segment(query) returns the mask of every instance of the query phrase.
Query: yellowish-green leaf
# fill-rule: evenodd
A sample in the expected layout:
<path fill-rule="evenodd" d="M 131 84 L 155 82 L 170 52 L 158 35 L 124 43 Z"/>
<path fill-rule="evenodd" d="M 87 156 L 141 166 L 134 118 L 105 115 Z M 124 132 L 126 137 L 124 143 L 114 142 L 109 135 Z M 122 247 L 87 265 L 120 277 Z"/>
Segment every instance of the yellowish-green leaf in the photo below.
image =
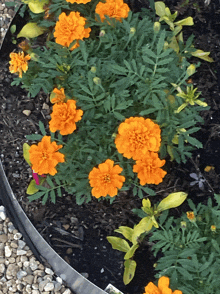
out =
<path fill-rule="evenodd" d="M 138 243 L 137 240 L 140 235 L 146 232 L 149 232 L 151 229 L 153 225 L 153 223 L 151 217 L 147 216 L 148 217 L 145 217 L 134 227 L 133 232 L 132 238 L 132 242 L 134 245 Z"/>
<path fill-rule="evenodd" d="M 208 105 L 208 104 L 202 101 L 197 99 L 196 101 L 195 99 L 195 103 L 203 107 L 207 107 Z"/>
<path fill-rule="evenodd" d="M 108 242 L 112 245 L 112 248 L 123 252 L 129 252 L 127 251 L 131 248 L 130 247 L 127 241 L 121 238 L 112 236 L 108 236 L 107 238 Z"/>
<path fill-rule="evenodd" d="M 183 42 L 183 33 L 182 32 L 177 36 L 176 37 L 177 41 L 179 42 L 179 41 Z"/>
<path fill-rule="evenodd" d="M 199 58 L 209 62 L 214 62 L 214 60 L 208 56 L 210 53 L 211 52 L 205 52 L 202 50 L 199 49 L 194 52 L 191 52 L 191 55 Z"/>
<path fill-rule="evenodd" d="M 24 143 L 23 146 L 23 156 L 27 163 L 31 166 L 32 165 L 30 161 L 30 156 L 29 152 L 30 146 L 26 143 Z"/>
<path fill-rule="evenodd" d="M 142 206 L 145 207 L 150 208 L 151 207 L 151 203 L 149 198 L 145 199 L 143 199 L 142 202 Z"/>
<path fill-rule="evenodd" d="M 159 204 L 157 208 L 158 211 L 160 212 L 168 209 L 177 207 L 181 205 L 185 200 L 188 194 L 184 192 L 175 192 L 177 193 L 172 193 L 162 200 Z"/>
<path fill-rule="evenodd" d="M 157 2 L 155 2 L 155 6 L 156 14 L 161 17 L 165 15 L 166 15 L 165 9 L 166 7 L 164 3 L 165 2 L 159 1 Z"/>
<path fill-rule="evenodd" d="M 169 47 L 173 49 L 176 53 L 179 53 L 179 45 L 175 36 L 173 36 L 170 40 Z"/>
<path fill-rule="evenodd" d="M 168 145 L 167 147 L 167 151 L 170 156 L 170 161 L 173 161 L 174 159 L 173 151 L 172 150 L 172 146 Z"/>
<path fill-rule="evenodd" d="M 125 271 L 124 269 L 123 281 L 125 285 L 129 284 L 133 278 L 135 273 L 137 263 L 133 260 L 129 259 L 124 262 Z"/>
<path fill-rule="evenodd" d="M 31 180 L 31 181 L 26 191 L 27 194 L 30 195 L 34 194 L 40 190 L 38 189 L 35 181 L 36 180 Z"/>
<path fill-rule="evenodd" d="M 124 258 L 126 260 L 131 258 L 131 256 L 132 258 L 136 250 L 139 246 L 140 245 L 136 244 L 134 245 L 133 245 L 125 255 Z"/>
<path fill-rule="evenodd" d="M 49 0 L 39 1 L 33 0 L 35 1 L 29 1 L 28 5 L 30 10 L 34 13 L 36 14 L 41 13 L 43 13 L 45 11 L 44 6 L 44 5 L 49 3 Z"/>
<path fill-rule="evenodd" d="M 121 234 L 127 239 L 131 242 L 132 242 L 132 239 L 133 229 L 129 227 L 125 226 L 120 226 L 119 228 L 114 231 L 117 232 Z"/>
<path fill-rule="evenodd" d="M 174 30 L 174 25 L 172 21 L 173 20 L 170 20 L 168 16 L 165 15 L 161 17 L 160 20 L 160 21 L 163 20 L 169 25 L 171 30 Z"/>
<path fill-rule="evenodd" d="M 50 103 L 54 97 L 55 99 L 56 93 L 52 92 L 51 92 L 50 97 Z"/>
<path fill-rule="evenodd" d="M 192 17 L 188 17 L 184 19 L 176 22 L 173 24 L 178 25 L 185 26 L 183 25 L 187 26 L 191 26 L 194 25 L 193 18 Z"/>
<path fill-rule="evenodd" d="M 165 13 L 169 18 L 171 15 L 171 13 L 169 8 L 167 7 L 165 7 Z"/>
<path fill-rule="evenodd" d="M 34 38 L 42 34 L 43 34 L 46 29 L 43 28 L 38 26 L 37 23 L 29 22 L 31 23 L 27 23 L 21 30 L 17 36 L 17 38 L 23 37 L 28 38 Z"/>
<path fill-rule="evenodd" d="M 196 70 L 196 68 L 194 64 L 192 64 L 187 68 L 187 72 L 188 76 L 190 76 L 194 74 Z"/>

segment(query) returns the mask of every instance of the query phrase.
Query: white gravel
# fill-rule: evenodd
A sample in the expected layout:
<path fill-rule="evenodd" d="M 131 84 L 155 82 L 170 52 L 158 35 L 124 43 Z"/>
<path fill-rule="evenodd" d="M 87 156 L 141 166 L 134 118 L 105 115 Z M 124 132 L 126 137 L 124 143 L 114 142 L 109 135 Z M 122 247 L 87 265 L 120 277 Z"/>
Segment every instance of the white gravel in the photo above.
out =
<path fill-rule="evenodd" d="M 71 294 L 71 291 L 63 285 L 63 281 L 60 277 L 56 277 L 52 269 L 45 267 L 38 261 L 37 261 L 32 252 L 22 238 L 22 234 L 17 231 L 10 220 L 6 215 L 5 207 L 0 206 L 0 294 L 6 293 L 9 294 L 20 294 L 18 293 L 27 294 L 48 294 L 52 293 L 61 294 Z"/>

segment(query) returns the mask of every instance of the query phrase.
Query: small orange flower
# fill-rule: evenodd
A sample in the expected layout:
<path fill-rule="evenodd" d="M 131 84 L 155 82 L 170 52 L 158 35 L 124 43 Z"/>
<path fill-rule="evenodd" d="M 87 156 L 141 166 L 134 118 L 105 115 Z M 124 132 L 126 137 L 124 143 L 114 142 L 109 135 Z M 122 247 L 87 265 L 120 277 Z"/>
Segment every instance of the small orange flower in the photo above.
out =
<path fill-rule="evenodd" d="M 119 153 L 122 153 L 124 157 L 129 158 L 138 159 L 142 157 L 149 151 L 155 152 L 159 151 L 161 139 L 160 135 L 161 131 L 159 125 L 155 124 L 152 120 L 148 119 L 144 119 L 143 117 L 131 117 L 127 119 L 122 123 L 121 123 L 118 129 L 118 133 L 115 140 L 116 147 Z"/>
<path fill-rule="evenodd" d="M 66 97 L 64 92 L 64 88 L 59 88 L 61 89 L 55 88 L 54 88 L 52 93 L 53 97 L 51 100 L 51 103 L 55 103 L 64 102 L 64 101 Z"/>
<path fill-rule="evenodd" d="M 82 17 L 81 17 L 79 12 L 72 12 L 67 16 L 64 12 L 62 13 L 61 13 L 55 27 L 54 37 L 56 38 L 55 42 L 65 47 L 69 47 L 71 43 L 75 40 L 78 41 L 73 45 L 70 50 L 72 50 L 78 47 L 79 45 L 78 40 L 83 40 L 83 38 L 88 38 L 90 35 L 91 28 L 85 28 L 86 20 L 86 18 Z"/>
<path fill-rule="evenodd" d="M 141 185 L 150 184 L 155 184 L 157 185 L 162 182 L 164 177 L 164 176 L 168 173 L 160 168 L 161 167 L 165 164 L 165 160 L 160 160 L 157 153 L 152 152 L 148 152 L 144 157 L 136 161 L 136 163 L 133 167 L 133 171 L 137 173 L 138 173 L 138 178 L 140 179 L 140 183 Z"/>
<path fill-rule="evenodd" d="M 81 4 L 85 4 L 91 1 L 92 0 L 67 0 L 65 1 L 69 2 L 73 4 L 74 3 Z"/>
<path fill-rule="evenodd" d="M 56 152 L 64 146 L 60 145 L 57 145 L 56 141 L 51 143 L 51 137 L 49 136 L 45 136 L 41 139 L 43 140 L 37 144 L 39 145 L 32 145 L 29 150 L 31 165 L 32 163 L 32 168 L 34 172 L 40 175 L 47 174 L 54 176 L 57 172 L 56 168 L 55 170 L 56 165 L 60 162 L 64 162 L 64 156 L 61 152 Z"/>
<path fill-rule="evenodd" d="M 119 173 L 121 173 L 123 169 L 118 165 L 114 165 L 114 161 L 107 159 L 105 162 L 98 165 L 98 168 L 94 167 L 90 173 L 89 174 L 90 186 L 93 187 L 92 191 L 92 195 L 97 198 L 104 197 L 108 195 L 112 197 L 116 196 L 118 192 L 118 189 L 121 189 L 125 180 L 124 176 L 119 175 Z"/>
<path fill-rule="evenodd" d="M 122 21 L 122 18 L 127 18 L 130 10 L 129 6 L 121 0 L 106 0 L 106 2 L 99 2 L 96 7 L 95 13 L 99 14 L 101 21 L 103 22 L 105 18 L 105 15 L 109 16 L 110 18 L 114 18 L 117 20 Z"/>
<path fill-rule="evenodd" d="M 173 293 L 172 289 L 169 288 L 169 278 L 164 276 L 163 276 L 159 278 L 158 283 L 158 287 L 151 282 L 149 282 L 147 286 L 145 288 L 145 293 L 143 294 L 182 294 L 182 291 L 178 290 L 175 290 Z"/>
<path fill-rule="evenodd" d="M 18 73 L 20 78 L 22 78 L 22 72 L 26 72 L 28 69 L 28 63 L 27 61 L 31 59 L 31 57 L 28 53 L 25 57 L 24 54 L 24 52 L 15 53 L 11 52 L 10 55 L 11 60 L 9 61 L 10 65 L 9 70 L 11 73 Z"/>
<path fill-rule="evenodd" d="M 74 100 L 68 100 L 67 103 L 61 103 L 63 102 L 58 103 L 53 106 L 53 111 L 51 115 L 51 119 L 49 123 L 49 127 L 51 132 L 55 132 L 59 130 L 61 135 L 67 135 L 73 133 L 76 128 L 76 122 L 77 122 L 82 119 L 81 118 L 84 112 L 80 109 L 76 110 L 76 101 Z"/>
<path fill-rule="evenodd" d="M 196 219 L 195 215 L 193 211 L 189 211 L 191 212 L 186 212 L 187 216 L 188 219 L 192 222 L 194 222 Z"/>
<path fill-rule="evenodd" d="M 216 226 L 215 225 L 211 225 L 210 229 L 211 229 L 212 232 L 216 232 Z"/>

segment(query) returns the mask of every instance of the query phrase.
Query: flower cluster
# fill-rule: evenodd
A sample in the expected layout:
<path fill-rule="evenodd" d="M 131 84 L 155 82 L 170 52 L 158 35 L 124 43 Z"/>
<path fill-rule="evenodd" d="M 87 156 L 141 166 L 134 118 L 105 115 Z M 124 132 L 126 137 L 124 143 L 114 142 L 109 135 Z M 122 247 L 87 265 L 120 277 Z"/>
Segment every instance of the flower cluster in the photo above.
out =
<path fill-rule="evenodd" d="M 161 140 L 161 131 L 159 125 L 155 124 L 152 120 L 141 117 L 130 117 L 120 124 L 118 129 L 118 133 L 115 140 L 116 147 L 119 153 L 122 153 L 124 157 L 128 158 L 132 158 L 137 161 L 133 167 L 133 171 L 137 173 L 140 180 L 140 185 L 151 184 L 157 184 L 161 183 L 163 178 L 166 174 L 166 172 L 160 168 L 165 164 L 165 160 L 160 160 L 157 153 L 155 153 L 159 151 Z"/>
<path fill-rule="evenodd" d="M 119 21 L 122 21 L 122 18 L 127 18 L 130 10 L 129 6 L 121 0 L 107 0 L 104 2 L 99 2 L 96 7 L 95 13 L 97 13 L 100 17 L 101 21 L 103 22 L 105 18 L 105 16 L 107 16 L 111 18 L 114 18 Z"/>
<path fill-rule="evenodd" d="M 182 291 L 178 290 L 172 291 L 173 290 L 169 288 L 169 278 L 164 276 L 163 276 L 159 278 L 158 283 L 158 287 L 151 282 L 149 282 L 147 286 L 145 288 L 145 292 L 142 294 L 182 294 Z"/>
<path fill-rule="evenodd" d="M 21 77 L 22 79 L 22 72 L 26 72 L 28 69 L 28 60 L 32 59 L 31 58 L 31 57 L 28 53 L 25 57 L 24 52 L 15 53 L 11 52 L 10 55 L 11 60 L 9 61 L 10 65 L 9 70 L 11 73 L 18 73 L 20 79 Z"/>

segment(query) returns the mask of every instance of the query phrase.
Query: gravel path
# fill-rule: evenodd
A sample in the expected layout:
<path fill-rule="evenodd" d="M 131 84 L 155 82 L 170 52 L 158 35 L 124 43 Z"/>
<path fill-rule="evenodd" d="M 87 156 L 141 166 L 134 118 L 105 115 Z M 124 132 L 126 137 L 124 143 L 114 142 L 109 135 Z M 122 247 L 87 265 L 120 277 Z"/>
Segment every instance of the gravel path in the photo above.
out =
<path fill-rule="evenodd" d="M 15 228 L 13 224 L 6 215 L 5 207 L 0 206 L 0 294 L 6 293 L 9 294 L 20 294 L 18 293 L 27 294 L 50 294 L 54 293 L 59 294 L 71 294 L 72 292 L 64 286 L 61 278 L 54 275 L 54 272 L 49 268 L 45 267 L 37 261 L 32 252 L 26 244 L 21 235 Z M 4 4 L 12 0 L 1 0 L 0 7 L 0 45 L 1 45 L 5 34 L 10 23 L 15 13 L 13 8 L 8 7 Z"/>

